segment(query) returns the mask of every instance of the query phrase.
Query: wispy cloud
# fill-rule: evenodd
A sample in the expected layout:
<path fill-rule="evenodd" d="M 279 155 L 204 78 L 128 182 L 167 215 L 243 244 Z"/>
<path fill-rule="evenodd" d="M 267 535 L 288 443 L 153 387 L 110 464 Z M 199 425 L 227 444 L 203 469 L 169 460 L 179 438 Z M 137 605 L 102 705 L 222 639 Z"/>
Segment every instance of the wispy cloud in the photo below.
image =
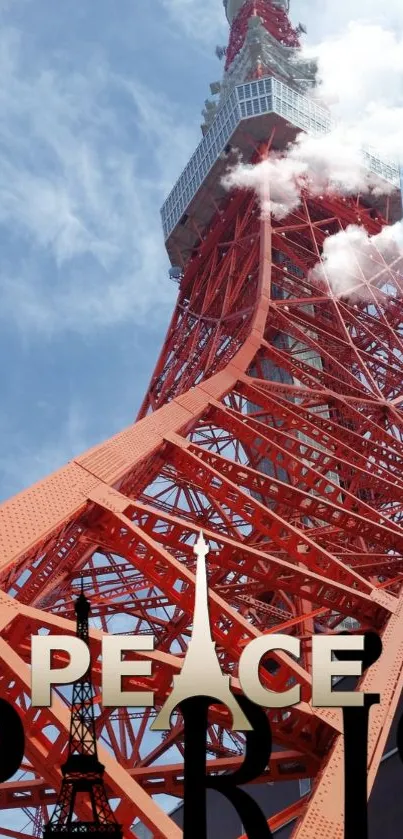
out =
<path fill-rule="evenodd" d="M 392 187 L 385 183 L 380 186 L 378 181 L 364 165 L 361 150 L 360 136 L 355 131 L 347 133 L 344 126 L 324 135 L 315 135 L 300 133 L 285 155 L 271 154 L 268 159 L 255 164 L 246 164 L 241 161 L 230 167 L 222 182 L 226 188 L 238 187 L 246 189 L 254 189 L 259 199 L 263 215 L 268 217 L 272 213 L 278 219 L 284 218 L 299 206 L 303 189 L 314 195 L 339 193 L 346 195 L 361 192 L 377 193 L 392 191 Z"/>
<path fill-rule="evenodd" d="M 175 26 L 194 42 L 199 42 L 210 49 L 217 39 L 217 43 L 229 33 L 221 0 L 161 0 L 163 6 L 169 15 Z"/>
<path fill-rule="evenodd" d="M 93 443 L 93 434 L 90 427 L 90 420 L 79 401 L 75 400 L 70 403 L 66 410 L 65 420 L 57 426 L 51 438 L 41 439 L 33 448 L 29 435 L 29 425 L 23 430 L 17 430 L 11 426 L 3 414 L 0 418 L 0 429 L 2 438 L 7 440 L 7 447 L 0 451 L 0 500 L 34 483 L 60 467 L 86 449 Z"/>
<path fill-rule="evenodd" d="M 24 60 L 24 44 L 18 31 L 4 28 L 0 33 L 0 70 L 2 81 L 0 96 L 0 235 L 5 244 L 0 261 L 0 290 L 2 297 L 1 316 L 14 319 L 22 329 L 33 328 L 52 333 L 63 329 L 85 331 L 126 321 L 142 324 L 147 317 L 156 318 L 161 307 L 172 304 L 172 290 L 166 278 L 167 266 L 158 214 L 160 204 L 197 139 L 173 104 L 137 83 L 113 74 L 106 63 L 89 61 L 84 71 L 66 72 L 60 59 L 46 62 L 38 53 L 28 69 Z"/>
<path fill-rule="evenodd" d="M 403 28 L 403 6 L 400 0 L 387 0 L 387 2 L 379 2 L 379 0 L 340 0 L 336 3 L 332 0 L 291 0 L 291 15 L 294 22 L 302 21 L 308 27 L 308 40 L 316 41 L 344 31 L 347 25 L 352 21 L 362 21 L 376 23 L 388 28 L 397 30 Z M 378 57 L 374 58 L 374 66 Z"/>

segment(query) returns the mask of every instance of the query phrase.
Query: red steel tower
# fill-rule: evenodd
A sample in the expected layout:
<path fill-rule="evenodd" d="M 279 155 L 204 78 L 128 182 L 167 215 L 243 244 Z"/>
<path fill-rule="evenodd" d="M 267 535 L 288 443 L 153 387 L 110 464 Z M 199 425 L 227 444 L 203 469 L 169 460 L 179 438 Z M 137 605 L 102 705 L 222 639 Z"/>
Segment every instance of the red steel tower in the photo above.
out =
<path fill-rule="evenodd" d="M 273 829 L 294 819 L 296 839 L 341 838 L 343 817 L 341 716 L 338 710 L 314 709 L 311 704 L 310 644 L 312 632 L 373 628 L 382 633 L 384 652 L 363 678 L 360 689 L 381 694 L 382 702 L 371 710 L 368 764 L 371 790 L 403 684 L 402 500 L 403 259 L 388 260 L 373 246 L 367 246 L 365 272 L 360 254 L 351 252 L 350 282 L 358 293 L 344 297 L 333 294 L 325 273 L 311 272 L 320 260 L 326 238 L 354 223 L 373 235 L 400 216 L 399 169 L 368 154 L 365 163 L 389 188 L 387 197 L 370 204 L 365 196 L 302 195 L 299 207 L 282 220 L 262 216 L 255 194 L 246 190 L 225 191 L 221 182 L 235 148 L 248 163 L 282 152 L 300 131 L 322 134 L 330 129 L 330 116 L 311 94 L 316 68 L 299 57 L 299 33 L 289 22 L 287 0 L 229 0 L 224 4 L 231 29 L 222 83 L 212 85 L 213 100 L 206 102 L 202 139 L 163 207 L 162 216 L 172 278 L 178 282 L 178 299 L 163 347 L 137 422 L 3 505 L 0 511 L 0 619 L 1 695 L 11 698 L 23 719 L 28 740 L 22 778 L 0 785 L 0 807 L 24 809 L 37 836 L 40 816 L 54 806 L 69 737 L 69 710 L 61 692 L 50 709 L 33 709 L 30 704 L 30 635 L 43 631 L 74 634 L 74 604 L 82 578 L 96 621 L 90 632 L 99 759 L 105 767 L 107 793 L 125 837 L 135 836 L 138 819 L 157 837 L 180 839 L 181 831 L 154 799 L 157 794 L 182 795 L 182 733 L 180 717 L 163 737 L 149 731 L 154 716 L 165 700 L 191 636 L 195 578 L 194 542 L 201 528 L 209 545 L 208 567 L 212 632 L 223 670 L 236 680 L 239 655 L 248 640 L 273 630 L 301 637 L 303 654 L 299 662 L 285 654 L 273 655 L 261 678 L 270 690 L 282 690 L 291 677 L 301 685 L 302 703 L 290 709 L 269 711 L 275 746 L 265 780 L 312 778 L 312 793 L 270 820 Z M 100 702 L 99 650 L 102 631 L 156 635 L 155 651 L 141 655 L 152 660 L 152 676 L 132 678 L 130 687 L 155 691 L 155 709 L 105 708 Z M 228 716 L 216 714 L 209 732 L 209 766 L 212 773 L 236 766 L 242 759 L 242 736 L 228 731 Z M 83 802 L 77 818 L 89 818 Z M 21 836 L 12 826 L 3 835 Z"/>

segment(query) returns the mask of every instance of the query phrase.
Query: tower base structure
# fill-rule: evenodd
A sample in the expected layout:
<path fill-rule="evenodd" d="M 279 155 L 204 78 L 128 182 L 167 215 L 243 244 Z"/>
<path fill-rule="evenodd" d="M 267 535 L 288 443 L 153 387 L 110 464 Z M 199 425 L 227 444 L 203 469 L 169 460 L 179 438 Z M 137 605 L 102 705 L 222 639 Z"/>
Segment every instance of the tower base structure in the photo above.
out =
<path fill-rule="evenodd" d="M 274 744 L 269 770 L 261 782 L 312 778 L 312 796 L 299 804 L 298 839 L 338 835 L 343 823 L 342 785 L 333 780 L 342 773 L 342 725 L 337 710 L 311 709 L 310 631 L 335 631 L 347 618 L 361 629 L 373 628 L 382 633 L 385 652 L 363 679 L 360 689 L 381 695 L 381 704 L 371 710 L 368 782 L 372 789 L 403 684 L 403 630 L 400 588 L 403 536 L 398 518 L 403 492 L 400 465 L 403 452 L 399 397 L 402 370 L 399 352 L 400 282 L 397 266 L 385 266 L 390 296 L 369 282 L 370 303 L 339 298 L 311 279 L 319 241 L 322 245 L 329 229 L 341 229 L 361 217 L 371 233 L 382 227 L 356 200 L 304 198 L 300 209 L 284 221 L 262 220 L 254 195 L 242 192 L 231 195 L 207 232 L 200 254 L 184 273 L 174 327 L 169 334 L 162 366 L 167 371 L 149 397 L 159 402 L 172 387 L 172 398 L 134 425 L 2 506 L 2 585 L 12 593 L 3 599 L 3 684 L 17 703 L 29 682 L 29 635 L 43 629 L 70 633 L 74 624 L 59 613 L 73 616 L 72 592 L 77 591 L 79 573 L 105 629 L 111 610 L 129 620 L 133 632 L 153 631 L 157 647 L 151 657 L 156 708 L 161 708 L 179 671 L 193 621 L 195 566 L 193 546 L 201 527 L 209 547 L 209 597 L 212 632 L 223 671 L 233 674 L 246 641 L 270 630 L 300 634 L 304 656 L 299 661 L 274 653 L 263 678 L 270 690 L 282 690 L 292 676 L 301 686 L 302 706 L 270 713 Z M 181 728 L 176 721 L 159 745 L 150 744 L 145 733 L 154 713 L 99 708 L 100 734 L 112 742 L 115 759 L 100 745 L 107 787 L 119 801 L 115 817 L 128 830 L 137 817 L 158 837 L 180 837 L 180 830 L 151 798 L 155 792 L 182 795 Z M 39 711 L 40 732 L 21 704 L 31 756 L 42 782 L 25 782 L 31 802 L 54 801 L 48 789 L 58 790 L 57 748 L 46 727 L 56 726 L 61 747 L 68 735 L 58 703 Z M 230 756 L 215 727 L 209 733 L 209 771 L 228 769 L 242 759 L 242 736 L 235 735 Z M 167 360 L 174 339 L 185 354 L 194 384 L 182 393 L 175 363 Z M 6 805 L 19 806 L 20 787 L 8 784 Z M 198 384 L 197 379 L 209 356 L 216 372 Z M 96 658 L 100 651 L 100 632 L 92 630 L 90 636 Z M 144 690 L 144 679 L 133 677 L 130 688 Z M 93 678 L 99 702 L 100 670 L 95 667 Z M 29 526 L 15 528 L 10 542 L 10 523 L 24 520 Z M 43 754 L 52 754 L 51 765 L 35 748 L 39 735 Z M 228 718 L 217 716 L 216 726 L 230 729 Z M 289 811 L 278 814 L 277 825 L 289 822 Z M 225 327 L 229 334 L 222 353 L 218 353 Z M 47 521 L 36 515 L 38 496 Z M 185 327 L 192 311 L 193 333 Z M 316 813 L 322 828 L 311 827 Z M 127 734 L 133 743 L 128 757 Z"/>
<path fill-rule="evenodd" d="M 311 637 L 314 632 L 377 630 L 382 636 L 383 654 L 360 681 L 359 690 L 381 694 L 381 704 L 371 709 L 368 754 L 368 792 L 373 789 L 403 688 L 403 413 L 403 259 L 398 253 L 386 258 L 371 240 L 363 253 L 352 247 L 347 294 L 335 293 L 322 260 L 326 239 L 354 224 L 372 238 L 402 210 L 398 169 L 369 155 L 367 163 L 391 189 L 376 205 L 364 197 L 302 194 L 299 206 L 284 219 L 263 216 L 255 194 L 241 189 L 228 193 L 220 183 L 235 146 L 249 163 L 281 151 L 299 130 L 325 132 L 330 123 L 325 111 L 275 75 L 258 77 L 243 79 L 219 105 L 217 115 L 165 203 L 162 214 L 168 252 L 180 283 L 175 311 L 137 422 L 3 505 L 0 511 L 0 693 L 15 703 L 25 725 L 27 748 L 24 778 L 0 787 L 1 808 L 27 808 L 55 805 L 69 732 L 63 697 L 56 697 L 51 708 L 32 709 L 27 700 L 30 683 L 30 635 L 40 632 L 74 633 L 74 601 L 81 580 L 102 630 L 155 635 L 155 651 L 135 655 L 152 661 L 152 677 L 131 676 L 129 690 L 154 691 L 155 708 L 105 708 L 101 705 L 100 628 L 90 630 L 100 762 L 105 766 L 106 793 L 118 801 L 113 813 L 129 838 L 138 819 L 157 839 L 181 839 L 181 830 L 154 799 L 156 794 L 183 796 L 183 734 L 180 719 L 172 719 L 169 732 L 150 736 L 152 722 L 164 704 L 181 669 L 192 631 L 196 565 L 193 548 L 201 528 L 209 547 L 209 598 L 212 635 L 222 671 L 236 681 L 239 658 L 248 641 L 269 632 L 289 633 L 301 638 L 301 660 L 273 651 L 261 672 L 263 686 L 282 693 L 291 681 L 301 686 L 301 703 L 293 708 L 268 710 L 274 740 L 270 765 L 259 780 L 263 783 L 312 781 L 311 793 L 275 813 L 276 830 L 293 823 L 293 839 L 343 838 L 343 734 L 339 709 L 316 709 L 311 704 Z M 228 714 L 216 708 L 208 736 L 208 772 L 234 771 L 243 761 L 243 735 L 232 731 Z M 238 74 L 245 56 L 242 23 L 240 49 L 230 67 Z M 264 26 L 281 5 L 266 0 Z M 88 807 L 77 814 L 79 826 L 88 823 Z"/>
<path fill-rule="evenodd" d="M 104 766 L 96 759 L 88 755 L 73 755 L 67 761 L 62 768 L 63 777 L 62 786 L 54 819 L 44 826 L 43 839 L 64 839 L 74 835 L 90 836 L 94 839 L 100 839 L 105 836 L 115 837 L 115 839 L 122 839 L 122 827 L 110 819 L 110 808 L 106 797 L 104 783 Z M 87 820 L 71 819 L 69 813 L 73 813 L 77 802 L 81 796 L 92 804 L 92 818 Z"/>
<path fill-rule="evenodd" d="M 46 825 L 44 831 L 44 839 L 48 837 L 55 837 L 55 839 L 63 839 L 77 835 L 91 836 L 94 839 L 101 839 L 106 836 L 115 837 L 117 839 L 121 839 L 122 833 L 118 826 L 108 825 L 94 825 L 93 822 L 78 821 L 72 823 L 68 829 L 61 828 L 56 830 L 49 829 Z"/>

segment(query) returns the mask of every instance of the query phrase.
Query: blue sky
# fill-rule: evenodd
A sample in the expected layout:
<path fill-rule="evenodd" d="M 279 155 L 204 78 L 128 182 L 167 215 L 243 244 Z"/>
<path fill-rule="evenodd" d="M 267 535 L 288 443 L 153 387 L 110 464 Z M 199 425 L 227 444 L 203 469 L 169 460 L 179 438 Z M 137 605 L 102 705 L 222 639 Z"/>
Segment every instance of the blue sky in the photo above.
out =
<path fill-rule="evenodd" d="M 214 54 L 216 44 L 227 42 L 227 28 L 221 0 L 0 0 L 0 500 L 8 497 L 131 422 L 144 395 L 174 304 L 176 287 L 169 281 L 158 209 L 200 138 L 201 111 L 211 81 L 220 78 L 222 68 Z M 313 41 L 345 25 L 350 17 L 380 15 L 378 1 L 342 0 L 335 10 L 332 0 L 293 0 L 293 20 L 307 23 Z M 401 22 L 400 0 L 382 7 L 389 23 Z"/>
<path fill-rule="evenodd" d="M 210 46 L 226 30 L 222 9 L 217 1 L 216 32 L 206 19 L 196 40 L 187 38 L 189 22 L 181 19 L 180 4 L 146 0 L 62 0 L 17 0 L 0 4 L 0 146 L 1 164 L 0 187 L 0 395 L 0 495 L 3 499 L 58 467 L 78 452 L 112 434 L 132 421 L 146 388 L 175 299 L 175 287 L 169 282 L 158 208 L 198 140 L 201 107 L 208 90 L 208 83 L 221 69 Z"/>

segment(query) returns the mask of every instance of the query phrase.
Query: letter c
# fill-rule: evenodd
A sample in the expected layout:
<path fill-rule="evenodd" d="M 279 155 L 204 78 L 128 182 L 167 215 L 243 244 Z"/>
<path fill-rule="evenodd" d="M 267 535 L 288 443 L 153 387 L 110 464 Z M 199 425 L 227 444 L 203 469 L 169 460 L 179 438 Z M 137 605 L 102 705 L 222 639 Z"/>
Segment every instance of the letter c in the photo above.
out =
<path fill-rule="evenodd" d="M 300 685 L 295 685 L 287 691 L 280 692 L 267 690 L 260 682 L 258 672 L 261 659 L 264 654 L 274 650 L 281 650 L 290 653 L 298 658 L 300 654 L 300 640 L 296 637 L 277 633 L 277 634 L 264 635 L 254 639 L 246 646 L 242 653 L 239 664 L 239 678 L 243 692 L 252 702 L 263 707 L 274 708 L 283 708 L 292 706 L 300 702 Z"/>

